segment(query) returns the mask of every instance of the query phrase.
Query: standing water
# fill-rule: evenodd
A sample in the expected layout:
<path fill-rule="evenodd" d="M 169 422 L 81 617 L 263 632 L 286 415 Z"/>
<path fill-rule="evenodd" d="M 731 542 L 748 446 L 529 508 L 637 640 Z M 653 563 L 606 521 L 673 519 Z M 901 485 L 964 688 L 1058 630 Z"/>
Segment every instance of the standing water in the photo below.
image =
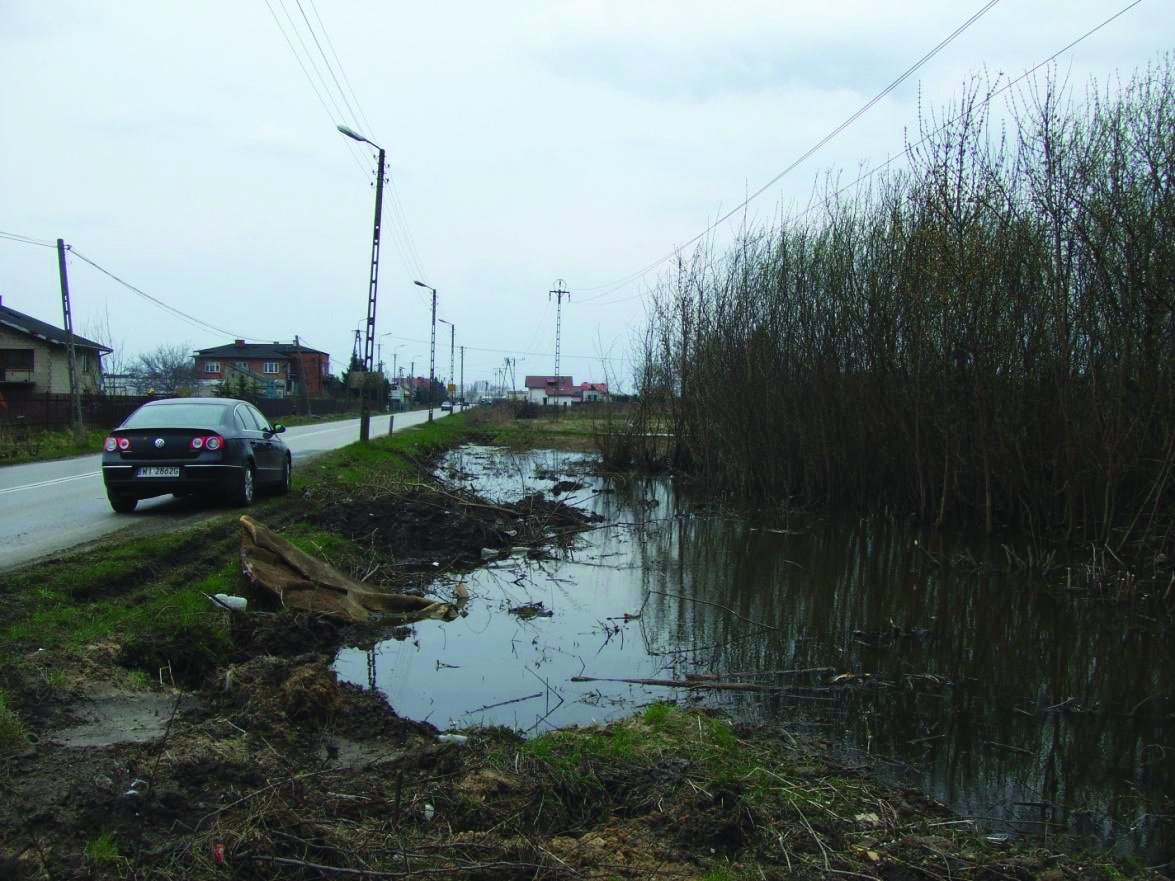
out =
<path fill-rule="evenodd" d="M 444 596 L 460 579 L 472 597 L 464 616 L 450 623 L 424 621 L 367 651 L 345 650 L 335 662 L 341 677 L 380 689 L 398 714 L 446 728 L 503 724 L 528 734 L 615 718 L 656 700 L 690 701 L 722 708 L 736 718 L 817 736 L 844 753 L 847 761 L 928 793 L 992 833 L 1041 837 L 1072 847 L 1099 846 L 1154 862 L 1175 857 L 1175 697 L 1172 641 L 1135 630 L 1104 606 L 1055 597 L 1006 573 L 1004 549 L 887 520 L 751 522 L 702 509 L 668 479 L 608 480 L 582 475 L 583 455 L 544 452 L 516 455 L 485 447 L 467 447 L 452 454 L 441 469 L 448 478 L 491 498 L 508 499 L 559 488 L 562 499 L 606 518 L 578 538 L 572 550 L 536 558 L 519 550 L 433 589 Z M 681 681 L 698 676 L 752 690 L 699 689 L 613 681 L 621 679 Z"/>

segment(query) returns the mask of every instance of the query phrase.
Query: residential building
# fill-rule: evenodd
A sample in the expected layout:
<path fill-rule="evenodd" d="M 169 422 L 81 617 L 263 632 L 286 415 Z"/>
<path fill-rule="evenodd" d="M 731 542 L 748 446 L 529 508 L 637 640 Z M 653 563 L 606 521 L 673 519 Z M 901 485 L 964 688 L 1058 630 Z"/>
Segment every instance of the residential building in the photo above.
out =
<path fill-rule="evenodd" d="M 223 383 L 234 384 L 239 381 L 254 389 L 261 398 L 281 398 L 301 393 L 300 383 L 304 381 L 309 398 L 323 395 L 324 384 L 329 372 L 329 354 L 304 346 L 278 342 L 257 344 L 238 339 L 233 344 L 199 350 L 194 355 L 197 384 L 203 394 L 209 394 Z"/>
<path fill-rule="evenodd" d="M 571 376 L 525 376 L 526 400 L 532 403 L 547 406 L 566 406 L 598 401 L 605 401 L 609 399 L 608 387 L 607 383 L 584 382 L 576 386 Z"/>
<path fill-rule="evenodd" d="M 0 392 L 11 398 L 13 393 L 32 392 L 39 394 L 70 394 L 66 331 L 5 306 L 0 297 Z M 101 357 L 113 351 L 108 347 L 74 334 L 74 343 L 79 390 L 83 393 L 96 393 L 103 387 Z"/>
<path fill-rule="evenodd" d="M 580 390 L 573 383 L 572 376 L 537 376 L 529 375 L 525 377 L 524 386 L 527 392 L 527 401 L 541 405 L 567 406 L 574 403 L 579 403 L 580 397 Z"/>
<path fill-rule="evenodd" d="M 609 400 L 609 393 L 607 383 L 591 382 L 584 382 L 580 384 L 580 398 L 583 403 L 586 403 Z"/>

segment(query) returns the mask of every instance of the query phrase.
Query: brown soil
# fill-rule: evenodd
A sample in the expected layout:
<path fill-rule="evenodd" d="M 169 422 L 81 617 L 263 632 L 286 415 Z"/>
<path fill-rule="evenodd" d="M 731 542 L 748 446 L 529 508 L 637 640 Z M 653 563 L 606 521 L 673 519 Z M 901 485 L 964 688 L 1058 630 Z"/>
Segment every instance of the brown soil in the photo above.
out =
<path fill-rule="evenodd" d="M 505 729 L 473 731 L 464 745 L 440 741 L 433 726 L 400 718 L 380 695 L 337 681 L 329 664 L 338 647 L 376 637 L 314 616 L 258 609 L 251 596 L 250 613 L 228 615 L 236 662 L 208 673 L 193 661 L 194 685 L 182 691 L 170 687 L 175 670 L 157 670 L 150 683 L 135 682 L 125 668 L 151 669 L 129 646 L 98 644 L 74 658 L 30 658 L 6 671 L 3 688 L 31 735 L 28 749 L 0 756 L 0 879 L 213 878 L 667 878 L 1083 879 L 1121 877 L 1120 869 L 1039 850 L 1016 852 L 986 844 L 942 808 L 914 793 L 894 791 L 826 761 L 818 748 L 772 732 L 731 728 L 741 748 L 757 757 L 756 771 L 793 782 L 796 793 L 832 792 L 767 813 L 753 795 L 756 780 L 744 774 L 708 780 L 688 758 L 668 752 L 652 763 L 633 761 L 608 744 L 647 734 L 636 720 L 591 731 L 604 751 L 539 754 Z M 364 547 L 384 547 L 381 573 L 394 581 L 417 568 L 476 565 L 485 549 L 530 548 L 534 554 L 585 526 L 583 513 L 536 495 L 507 506 L 425 487 L 360 502 L 315 498 L 300 501 L 298 519 L 343 535 Z M 74 688 L 49 688 L 38 670 L 67 669 Z"/>

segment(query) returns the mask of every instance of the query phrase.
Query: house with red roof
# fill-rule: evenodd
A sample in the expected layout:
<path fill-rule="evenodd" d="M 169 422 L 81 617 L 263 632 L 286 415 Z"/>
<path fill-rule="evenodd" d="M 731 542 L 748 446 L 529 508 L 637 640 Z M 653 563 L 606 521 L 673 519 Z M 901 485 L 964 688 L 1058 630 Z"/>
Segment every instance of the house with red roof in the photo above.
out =
<path fill-rule="evenodd" d="M 607 401 L 609 398 L 608 387 L 607 383 L 582 382 L 580 386 L 580 397 L 582 402 L 586 403 L 600 401 Z"/>
<path fill-rule="evenodd" d="M 571 376 L 551 376 L 533 375 L 525 377 L 526 398 L 529 402 L 545 406 L 567 406 L 608 399 L 608 388 L 606 383 L 596 383 L 586 382 L 576 385 Z"/>

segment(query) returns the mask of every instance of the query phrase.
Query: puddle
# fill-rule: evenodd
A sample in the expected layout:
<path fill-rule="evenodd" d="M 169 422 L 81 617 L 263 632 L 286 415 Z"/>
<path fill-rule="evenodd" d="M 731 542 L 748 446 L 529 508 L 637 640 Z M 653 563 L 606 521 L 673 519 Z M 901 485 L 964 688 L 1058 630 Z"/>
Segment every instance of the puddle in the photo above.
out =
<path fill-rule="evenodd" d="M 1064 837 L 1068 846 L 1100 846 L 1155 862 L 1172 857 L 1175 780 L 1175 651 L 1170 640 L 1155 640 L 1107 620 L 1107 609 L 1063 603 L 988 566 L 929 567 L 925 548 L 950 556 L 960 551 L 978 564 L 1004 562 L 1003 548 L 972 537 L 950 536 L 889 521 L 783 522 L 763 526 L 705 513 L 666 480 L 605 481 L 583 475 L 581 455 L 548 452 L 518 455 L 472 446 L 452 454 L 441 469 L 446 479 L 504 501 L 560 486 L 560 499 L 606 517 L 557 560 L 533 560 L 517 553 L 434 588 L 443 597 L 461 580 L 471 596 L 466 615 L 450 623 L 424 622 L 368 651 L 344 650 L 334 665 L 342 678 L 382 690 L 398 714 L 446 728 L 498 724 L 529 733 L 620 717 L 655 700 L 691 701 L 724 708 L 738 718 L 812 733 L 843 749 L 853 761 L 925 791 L 993 832 Z M 678 680 L 709 674 L 759 690 L 699 691 L 598 680 L 620 679 Z"/>

